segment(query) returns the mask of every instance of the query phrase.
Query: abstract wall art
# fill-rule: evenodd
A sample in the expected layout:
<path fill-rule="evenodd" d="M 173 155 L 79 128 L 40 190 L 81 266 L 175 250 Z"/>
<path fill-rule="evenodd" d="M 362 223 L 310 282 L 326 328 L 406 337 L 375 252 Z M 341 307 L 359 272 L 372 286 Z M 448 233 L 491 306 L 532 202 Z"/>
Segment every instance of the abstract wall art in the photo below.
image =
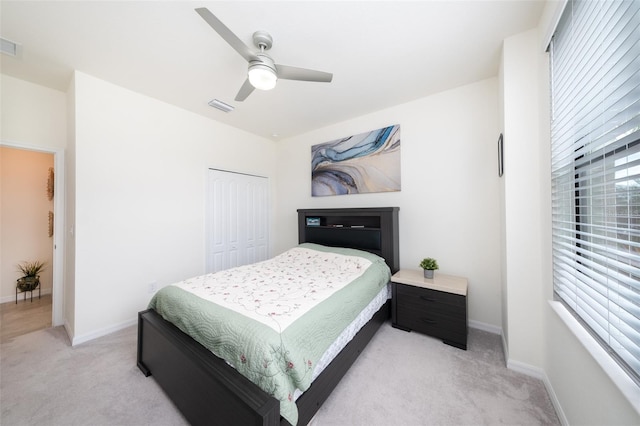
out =
<path fill-rule="evenodd" d="M 312 196 L 323 196 L 368 193 L 401 191 L 401 170 L 400 152 L 401 146 L 400 125 L 394 125 L 379 129 L 316 145 L 311 146 L 312 156 Z"/>

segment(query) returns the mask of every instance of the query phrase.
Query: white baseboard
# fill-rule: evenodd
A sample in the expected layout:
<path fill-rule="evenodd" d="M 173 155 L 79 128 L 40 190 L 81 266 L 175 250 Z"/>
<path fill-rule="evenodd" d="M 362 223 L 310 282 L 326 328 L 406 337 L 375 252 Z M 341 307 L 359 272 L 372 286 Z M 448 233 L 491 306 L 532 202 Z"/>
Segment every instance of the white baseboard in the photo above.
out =
<path fill-rule="evenodd" d="M 0 304 L 2 304 L 11 302 L 15 303 L 16 302 L 16 298 L 15 293 L 14 295 L 1 297 L 0 300 Z M 41 294 L 42 296 L 51 294 L 52 293 L 52 289 L 50 288 L 46 288 L 48 289 L 43 289 L 41 290 Z M 18 293 L 18 302 L 22 301 L 24 296 L 23 292 L 19 292 L 21 293 Z M 36 289 L 33 295 L 35 299 L 36 298 L 38 297 L 38 293 Z M 27 301 L 30 301 L 30 295 L 26 293 L 26 297 Z"/>
<path fill-rule="evenodd" d="M 563 426 L 569 426 L 569 423 L 563 410 L 559 400 L 552 386 L 550 381 L 545 372 L 544 372 L 543 382 L 547 391 L 553 406 L 560 421 Z"/>
<path fill-rule="evenodd" d="M 505 335 L 501 332 L 503 349 L 508 369 L 533 377 L 542 381 L 546 389 L 560 422 L 564 426 L 568 426 L 569 423 L 563 410 L 559 400 L 547 375 L 545 370 L 522 362 L 511 360 L 509 357 L 509 352 L 506 340 Z"/>
<path fill-rule="evenodd" d="M 134 325 L 137 324 L 138 320 L 136 316 L 136 318 L 111 326 L 107 327 L 88 333 L 82 335 L 74 336 L 70 335 L 71 341 L 72 346 L 75 346 L 115 332 Z"/>
<path fill-rule="evenodd" d="M 477 329 L 488 332 L 494 334 L 502 335 L 502 328 L 494 325 L 481 322 L 472 320 L 469 320 L 468 323 L 469 327 Z"/>
<path fill-rule="evenodd" d="M 74 341 L 73 340 L 73 334 L 72 329 L 70 325 L 66 319 L 65 318 L 63 325 L 64 328 L 66 332 L 70 342 Z"/>
<path fill-rule="evenodd" d="M 508 360 L 509 358 L 509 348 L 504 333 L 501 333 L 503 350 L 504 356 L 505 356 L 505 360 Z"/>
<path fill-rule="evenodd" d="M 515 361 L 507 358 L 507 368 L 514 371 L 542 380 L 546 377 L 546 373 L 542 368 L 530 365 L 519 361 Z"/>

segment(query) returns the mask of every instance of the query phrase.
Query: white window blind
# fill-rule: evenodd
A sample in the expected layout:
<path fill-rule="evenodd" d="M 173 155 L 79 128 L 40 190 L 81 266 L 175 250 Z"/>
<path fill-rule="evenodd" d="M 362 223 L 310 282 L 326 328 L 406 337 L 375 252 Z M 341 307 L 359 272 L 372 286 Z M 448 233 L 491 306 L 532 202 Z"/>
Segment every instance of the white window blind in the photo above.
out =
<path fill-rule="evenodd" d="M 640 377 L 640 0 L 611 1 L 569 0 L 551 43 L 552 119 L 552 203 L 554 289 L 557 296 L 564 302 L 637 382 Z"/>

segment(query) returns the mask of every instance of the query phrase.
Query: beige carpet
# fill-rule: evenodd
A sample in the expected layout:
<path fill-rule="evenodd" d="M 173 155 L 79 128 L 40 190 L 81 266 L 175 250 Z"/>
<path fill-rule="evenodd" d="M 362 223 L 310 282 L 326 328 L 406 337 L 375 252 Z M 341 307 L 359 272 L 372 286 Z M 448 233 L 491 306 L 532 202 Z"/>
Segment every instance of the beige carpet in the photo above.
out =
<path fill-rule="evenodd" d="M 505 369 L 499 336 L 471 329 L 468 352 L 456 349 L 424 335 L 397 330 L 385 323 L 314 419 L 314 425 L 489 425 L 499 424 L 522 425 L 559 424 L 542 382 Z M 185 425 L 185 421 L 151 378 L 145 378 L 136 367 L 136 328 L 132 327 L 75 347 L 70 347 L 64 331 L 58 327 L 20 336 L 0 345 L 0 422 L 3 426 L 28 425 Z"/>
<path fill-rule="evenodd" d="M 316 416 L 319 425 L 516 425 L 556 425 L 560 424 L 542 381 L 506 369 L 500 336 L 470 328 L 467 352 L 450 346 L 436 339 L 414 332 L 409 333 L 393 328 L 389 325 L 381 328 Z"/>

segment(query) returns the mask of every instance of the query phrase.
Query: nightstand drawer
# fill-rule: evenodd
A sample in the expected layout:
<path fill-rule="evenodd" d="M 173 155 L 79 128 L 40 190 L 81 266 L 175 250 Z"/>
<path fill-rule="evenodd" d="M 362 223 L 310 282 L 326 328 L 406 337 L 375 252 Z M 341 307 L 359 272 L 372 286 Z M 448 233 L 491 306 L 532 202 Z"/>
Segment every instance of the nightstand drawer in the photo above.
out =
<path fill-rule="evenodd" d="M 436 312 L 456 318 L 462 319 L 466 321 L 466 298 L 463 296 L 438 291 L 400 284 L 396 284 L 397 308 L 406 308 L 414 310 L 422 310 L 430 312 Z"/>
<path fill-rule="evenodd" d="M 427 311 L 420 309 L 412 309 L 407 306 L 397 310 L 397 323 L 409 329 L 439 337 L 444 338 L 444 336 L 455 335 L 462 337 L 466 336 L 467 328 L 466 318 L 462 317 L 455 318 L 448 315 L 432 311 Z"/>

